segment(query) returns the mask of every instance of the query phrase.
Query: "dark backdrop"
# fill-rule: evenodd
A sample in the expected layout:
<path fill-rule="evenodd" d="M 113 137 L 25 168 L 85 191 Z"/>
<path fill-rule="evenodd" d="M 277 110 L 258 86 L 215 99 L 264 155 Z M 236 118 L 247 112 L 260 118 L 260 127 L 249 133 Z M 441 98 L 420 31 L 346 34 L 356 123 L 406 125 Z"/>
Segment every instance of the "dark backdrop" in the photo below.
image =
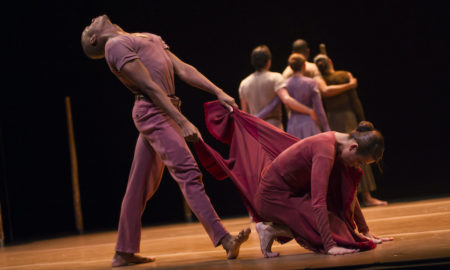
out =
<path fill-rule="evenodd" d="M 337 69 L 350 70 L 358 80 L 358 91 L 368 119 L 386 136 L 386 147 L 383 176 L 377 173 L 378 190 L 373 195 L 390 201 L 432 196 L 445 196 L 450 192 L 448 175 L 449 151 L 448 135 L 449 47 L 446 9 L 436 1 L 377 1 L 370 4 L 360 1 L 273 2 L 211 1 L 207 4 L 185 2 L 129 0 L 125 1 L 64 1 L 29 3 L 20 2 L 4 4 L 3 31 L 3 83 L 0 100 L 0 146 L 1 170 L 0 195 L 7 239 L 11 242 L 75 233 L 72 202 L 71 179 L 64 97 L 71 96 L 79 169 L 82 205 L 86 231 L 116 229 L 121 201 L 125 188 L 137 133 L 130 117 L 134 97 L 110 72 L 104 60 L 93 61 L 83 55 L 80 44 L 80 34 L 91 18 L 104 13 L 128 32 L 146 31 L 161 35 L 178 57 L 189 63 L 238 100 L 238 85 L 243 78 L 253 71 L 248 61 L 251 50 L 259 44 L 269 45 L 273 55 L 272 71 L 283 72 L 294 39 L 303 38 L 309 42 L 313 56 L 318 53 L 318 44 L 324 41 Z M 144 215 L 144 225 L 183 221 L 182 196 L 174 181 L 166 173 L 161 186 Z M 246 214 L 239 197 L 230 181 L 218 182 L 205 173 L 204 180 L 207 192 L 221 218 Z M 225 149 L 207 134 L 203 121 L 202 103 L 214 97 L 177 80 L 177 93 L 183 100 L 183 113 L 198 127 L 208 142 L 220 149 Z"/>

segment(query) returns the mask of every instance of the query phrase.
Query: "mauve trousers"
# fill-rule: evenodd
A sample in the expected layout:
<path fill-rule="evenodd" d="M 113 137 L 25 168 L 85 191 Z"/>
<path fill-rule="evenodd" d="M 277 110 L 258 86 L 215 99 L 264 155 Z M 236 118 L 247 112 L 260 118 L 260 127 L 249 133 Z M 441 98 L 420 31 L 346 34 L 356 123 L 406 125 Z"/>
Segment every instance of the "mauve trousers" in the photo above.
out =
<path fill-rule="evenodd" d="M 132 116 L 136 127 L 139 133 L 126 191 L 122 203 L 116 247 L 116 251 L 131 253 L 139 252 L 141 233 L 141 218 L 147 202 L 157 190 L 161 181 L 164 166 L 167 166 L 168 170 L 179 186 L 188 204 L 203 226 L 215 246 L 219 245 L 222 238 L 228 234 L 221 222 L 205 192 L 201 177 L 202 176 L 197 164 L 184 139 L 181 135 L 179 126 L 156 106 L 147 100 L 136 100 L 133 109 Z"/>

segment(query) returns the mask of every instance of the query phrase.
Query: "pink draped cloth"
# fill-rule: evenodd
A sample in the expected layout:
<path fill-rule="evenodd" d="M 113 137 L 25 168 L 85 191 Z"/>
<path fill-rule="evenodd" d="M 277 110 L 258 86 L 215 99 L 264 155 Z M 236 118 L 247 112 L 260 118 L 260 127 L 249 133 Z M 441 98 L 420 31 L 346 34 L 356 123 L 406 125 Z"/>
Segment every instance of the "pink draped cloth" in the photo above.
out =
<path fill-rule="evenodd" d="M 279 175 L 275 175 L 275 188 L 272 194 L 275 199 L 269 197 L 266 203 L 262 203 L 261 184 L 262 175 L 266 175 L 274 160 L 285 150 L 297 143 L 299 139 L 276 128 L 262 120 L 236 109 L 231 113 L 218 102 L 214 101 L 204 104 L 207 129 L 216 139 L 230 146 L 229 156 L 227 160 L 202 140 L 195 144 L 195 149 L 201 164 L 218 180 L 230 178 L 236 186 L 248 210 L 251 214 L 255 222 L 264 221 L 270 221 L 288 226 L 293 233 L 295 240 L 304 247 L 314 251 L 324 253 L 334 245 L 365 250 L 375 248 L 376 244 L 363 238 L 355 232 L 356 227 L 362 232 L 369 231 L 367 227 L 356 197 L 356 189 L 361 177 L 361 171 L 346 166 L 337 159 L 333 163 L 329 181 L 325 187 L 326 204 L 324 208 L 325 214 L 320 214 L 328 218 L 319 218 L 311 197 L 311 188 L 306 186 L 303 190 L 293 190 Z M 292 239 L 279 237 L 278 241 L 283 243 Z M 279 182 L 280 193 L 276 196 L 277 188 Z M 312 181 L 309 179 L 299 179 L 299 181 Z"/>

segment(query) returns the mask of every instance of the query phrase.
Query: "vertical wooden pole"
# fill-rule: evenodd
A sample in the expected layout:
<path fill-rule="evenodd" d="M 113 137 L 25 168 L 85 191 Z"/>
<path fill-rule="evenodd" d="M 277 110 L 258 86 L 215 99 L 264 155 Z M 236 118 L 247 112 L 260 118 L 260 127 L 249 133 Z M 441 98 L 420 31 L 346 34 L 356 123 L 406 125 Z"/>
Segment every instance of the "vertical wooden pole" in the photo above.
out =
<path fill-rule="evenodd" d="M 5 244 L 5 238 L 3 225 L 2 212 L 2 208 L 0 203 L 0 247 L 3 247 Z"/>
<path fill-rule="evenodd" d="M 72 184 L 73 198 L 75 219 L 76 227 L 79 233 L 83 233 L 84 228 L 83 227 L 83 222 L 81 205 L 79 185 L 78 168 L 77 158 L 76 151 L 74 134 L 73 125 L 71 105 L 70 101 L 70 97 L 66 97 L 65 99 L 67 119 L 68 135 L 69 139 L 70 155 L 71 159 L 72 179 Z"/>

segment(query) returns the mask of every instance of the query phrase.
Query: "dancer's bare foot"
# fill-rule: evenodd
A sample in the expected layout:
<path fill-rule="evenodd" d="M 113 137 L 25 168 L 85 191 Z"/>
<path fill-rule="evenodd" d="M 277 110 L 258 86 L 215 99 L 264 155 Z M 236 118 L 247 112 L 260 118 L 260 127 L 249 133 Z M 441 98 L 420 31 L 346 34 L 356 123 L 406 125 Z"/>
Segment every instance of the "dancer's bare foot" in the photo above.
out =
<path fill-rule="evenodd" d="M 258 222 L 256 225 L 256 229 L 258 233 L 260 241 L 260 245 L 261 251 L 265 258 L 271 258 L 276 257 L 280 255 L 278 252 L 272 252 L 271 249 L 272 246 L 275 238 L 275 234 L 271 229 L 270 225 L 266 225 L 262 222 Z"/>
<path fill-rule="evenodd" d="M 359 252 L 359 249 L 349 249 L 341 247 L 335 246 L 330 249 L 329 249 L 327 253 L 331 255 L 343 255 L 348 254 L 355 253 Z"/>
<path fill-rule="evenodd" d="M 112 267 L 128 266 L 131 265 L 152 262 L 156 259 L 153 258 L 148 258 L 139 256 L 132 253 L 117 252 L 117 250 L 112 261 Z"/>
<path fill-rule="evenodd" d="M 245 230 L 241 230 L 237 236 L 232 236 L 228 234 L 228 235 L 223 238 L 221 242 L 222 246 L 226 251 L 227 255 L 227 259 L 235 259 L 238 257 L 240 249 L 240 245 L 246 241 L 247 241 L 251 232 L 251 228 L 246 228 Z"/>
<path fill-rule="evenodd" d="M 371 199 L 364 201 L 364 205 L 367 206 L 379 206 L 386 205 L 389 203 L 386 201 L 379 200 L 375 198 L 371 198 Z"/>
<path fill-rule="evenodd" d="M 383 201 L 375 198 L 371 196 L 372 195 L 368 192 L 363 192 L 365 193 L 362 193 L 363 204 L 366 206 L 378 206 L 387 205 L 388 203 L 387 201 Z"/>

